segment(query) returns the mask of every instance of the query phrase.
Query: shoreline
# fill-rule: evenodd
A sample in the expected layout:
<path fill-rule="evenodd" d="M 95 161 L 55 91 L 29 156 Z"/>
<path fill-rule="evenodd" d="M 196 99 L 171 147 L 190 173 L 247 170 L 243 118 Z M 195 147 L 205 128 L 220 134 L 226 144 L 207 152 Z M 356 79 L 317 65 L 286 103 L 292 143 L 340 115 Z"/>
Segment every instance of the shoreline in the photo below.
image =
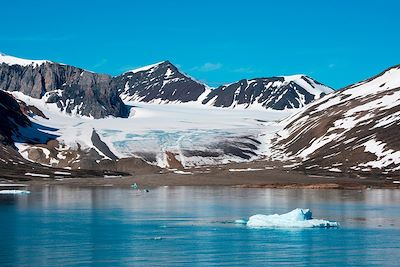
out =
<path fill-rule="evenodd" d="M 383 176 L 379 177 L 350 177 L 338 174 L 328 174 L 324 173 L 318 174 L 306 174 L 295 170 L 285 169 L 283 165 L 275 162 L 261 161 L 256 161 L 247 163 L 233 163 L 229 164 L 181 170 L 173 169 L 168 170 L 166 169 L 151 172 L 138 169 L 136 173 L 128 176 L 87 177 L 77 178 L 65 176 L 61 178 L 53 179 L 34 178 L 29 181 L 24 181 L 16 179 L 9 179 L 0 182 L 24 183 L 33 186 L 60 185 L 87 187 L 114 187 L 129 188 L 135 183 L 141 188 L 152 188 L 166 186 L 226 186 L 236 188 L 261 188 L 284 189 L 341 189 L 346 190 L 351 189 L 355 190 L 370 189 L 400 189 L 400 178 L 394 177 L 391 178 Z"/>

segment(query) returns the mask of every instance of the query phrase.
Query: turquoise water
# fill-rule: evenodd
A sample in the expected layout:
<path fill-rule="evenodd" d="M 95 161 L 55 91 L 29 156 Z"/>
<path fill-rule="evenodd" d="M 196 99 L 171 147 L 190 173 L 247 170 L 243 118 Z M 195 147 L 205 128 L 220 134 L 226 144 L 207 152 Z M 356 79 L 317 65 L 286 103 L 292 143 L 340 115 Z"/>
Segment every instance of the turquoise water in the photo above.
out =
<path fill-rule="evenodd" d="M 400 191 L 392 190 L 349 191 L 331 190 L 286 190 L 256 189 L 169 187 L 154 189 L 147 193 L 126 189 L 104 188 L 72 188 L 58 185 L 57 187 L 31 188 L 32 194 L 23 196 L 0 196 L 0 266 L 7 266 L 206 266 L 242 266 L 287 265 L 300 266 L 321 265 L 344 266 L 397 266 L 400 261 Z M 252 229 L 232 223 L 237 219 L 245 219 L 257 213 L 267 214 L 288 212 L 297 207 L 309 208 L 313 211 L 314 217 L 340 221 L 341 225 L 339 229 Z"/>

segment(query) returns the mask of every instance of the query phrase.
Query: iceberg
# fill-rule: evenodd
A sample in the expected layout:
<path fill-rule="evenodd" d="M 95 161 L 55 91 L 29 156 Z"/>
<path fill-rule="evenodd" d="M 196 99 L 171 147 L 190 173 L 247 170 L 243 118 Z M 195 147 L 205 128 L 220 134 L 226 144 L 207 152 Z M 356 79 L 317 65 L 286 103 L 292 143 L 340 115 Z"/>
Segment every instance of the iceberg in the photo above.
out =
<path fill-rule="evenodd" d="M 0 190 L 0 194 L 30 194 L 30 191 L 26 190 Z"/>
<path fill-rule="evenodd" d="M 258 214 L 250 217 L 246 225 L 249 227 L 258 228 L 270 227 L 285 228 L 323 228 L 338 227 L 339 223 L 335 221 L 331 221 L 319 219 L 312 219 L 312 212 L 308 209 L 303 209 L 297 208 L 292 211 L 284 214 L 278 215 L 280 214 L 266 215 Z"/>

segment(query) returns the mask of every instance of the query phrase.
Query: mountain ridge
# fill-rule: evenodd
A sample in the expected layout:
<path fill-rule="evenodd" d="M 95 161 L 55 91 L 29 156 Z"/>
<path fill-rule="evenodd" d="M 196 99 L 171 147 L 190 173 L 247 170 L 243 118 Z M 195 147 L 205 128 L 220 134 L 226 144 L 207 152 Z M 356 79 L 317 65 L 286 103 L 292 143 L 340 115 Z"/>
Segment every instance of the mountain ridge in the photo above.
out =
<path fill-rule="evenodd" d="M 56 103 L 59 110 L 72 114 L 77 114 L 97 118 L 109 116 L 126 117 L 129 109 L 123 105 L 121 99 L 127 102 L 147 102 L 163 104 L 197 102 L 201 104 L 219 107 L 233 107 L 240 106 L 248 108 L 254 105 L 269 109 L 284 109 L 299 108 L 319 98 L 322 93 L 332 92 L 332 89 L 305 75 L 281 76 L 262 78 L 244 79 L 230 84 L 212 88 L 183 72 L 168 60 L 130 70 L 116 76 L 112 76 L 105 74 L 99 74 L 79 68 L 46 60 L 27 60 L 3 55 L 0 59 L 0 89 L 11 91 L 21 91 L 30 96 L 41 98 L 45 96 L 49 103 Z M 241 83 L 252 83 L 253 80 L 261 84 L 247 88 L 243 88 L 236 94 L 232 87 Z M 282 81 L 282 88 L 267 88 L 265 82 L 272 81 Z M 89 107 L 81 101 L 82 95 L 94 108 Z M 98 90 L 102 96 L 98 97 L 92 92 Z M 289 77 L 301 77 L 296 80 Z M 284 83 L 289 78 L 289 85 Z M 48 66 L 52 66 L 48 72 Z"/>

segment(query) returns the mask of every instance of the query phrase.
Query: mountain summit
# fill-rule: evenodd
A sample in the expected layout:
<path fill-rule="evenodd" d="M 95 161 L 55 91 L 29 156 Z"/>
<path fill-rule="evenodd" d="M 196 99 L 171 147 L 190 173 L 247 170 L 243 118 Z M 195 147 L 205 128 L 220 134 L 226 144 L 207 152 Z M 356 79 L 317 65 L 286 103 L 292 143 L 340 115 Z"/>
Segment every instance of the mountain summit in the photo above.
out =
<path fill-rule="evenodd" d="M 195 80 L 179 71 L 178 68 L 168 61 L 164 61 L 159 63 L 129 71 L 115 78 L 114 81 L 123 100 L 146 102 L 168 103 L 173 102 L 179 102 L 184 103 L 192 101 L 197 101 L 200 96 L 206 91 L 207 87 L 206 85 L 196 81 Z"/>
<path fill-rule="evenodd" d="M 218 87 L 210 92 L 204 100 L 202 104 L 207 104 L 219 107 L 242 107 L 247 108 L 251 106 L 259 106 L 272 109 L 280 110 L 287 109 L 300 108 L 321 97 L 334 91 L 332 89 L 320 83 L 305 75 L 295 75 L 291 76 L 286 76 L 266 78 L 257 78 L 249 80 L 244 79 L 234 83 Z"/>

